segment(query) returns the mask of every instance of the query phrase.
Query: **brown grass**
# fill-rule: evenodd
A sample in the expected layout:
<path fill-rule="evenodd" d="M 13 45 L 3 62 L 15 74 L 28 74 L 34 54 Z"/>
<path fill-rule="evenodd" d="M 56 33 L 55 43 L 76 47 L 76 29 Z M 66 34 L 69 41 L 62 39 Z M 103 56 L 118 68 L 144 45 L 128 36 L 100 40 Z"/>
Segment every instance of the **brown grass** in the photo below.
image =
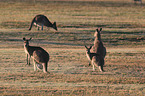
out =
<path fill-rule="evenodd" d="M 62 1 L 60 2 L 44 0 L 36 0 L 36 2 L 28 2 L 27 0 L 19 2 L 15 2 L 18 0 L 14 0 L 10 2 L 4 1 L 0 3 L 0 53 L 1 54 L 0 61 L 0 94 L 5 96 L 9 95 L 13 96 L 28 95 L 42 95 L 46 96 L 50 95 L 59 96 L 61 95 L 66 96 L 75 96 L 73 95 L 82 96 L 117 96 L 115 95 L 124 96 L 145 96 L 145 64 L 144 62 L 145 58 L 144 34 L 145 36 L 144 21 L 144 6 L 134 5 L 131 0 L 126 2 L 119 0 L 118 2 L 114 0 L 103 0 L 92 2 L 73 1 L 67 2 Z M 84 45 L 88 46 L 93 44 L 94 39 L 93 34 L 97 27 L 103 27 L 102 36 L 103 42 L 107 49 L 107 55 L 105 59 L 104 73 L 99 72 L 98 67 L 94 73 L 92 70 L 92 66 L 88 66 L 88 61 L 85 55 L 85 49 Z M 23 47 L 23 37 L 29 38 L 31 37 L 33 38 L 29 45 L 39 46 L 43 47 L 50 55 L 49 70 L 50 74 L 45 74 L 41 71 L 34 72 L 33 67 L 32 60 L 30 66 L 26 66 L 26 58 Z M 45 14 L 52 22 L 57 21 L 58 31 L 56 31 L 50 28 L 44 28 L 44 31 L 38 31 L 35 27 L 30 31 L 27 30 L 32 19 L 36 14 Z"/>

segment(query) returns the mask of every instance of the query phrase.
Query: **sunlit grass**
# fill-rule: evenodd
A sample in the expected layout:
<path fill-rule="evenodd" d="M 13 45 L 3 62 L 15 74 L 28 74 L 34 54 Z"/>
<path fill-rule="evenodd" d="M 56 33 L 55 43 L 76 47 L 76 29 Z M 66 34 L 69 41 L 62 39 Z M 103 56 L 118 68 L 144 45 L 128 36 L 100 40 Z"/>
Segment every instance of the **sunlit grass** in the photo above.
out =
<path fill-rule="evenodd" d="M 123 0 L 115 1 L 117 0 L 102 0 L 93 2 L 85 1 L 86 2 L 78 1 L 57 1 L 37 0 L 29 2 L 26 0 L 24 1 L 26 2 L 14 0 L 10 2 L 4 1 L 0 3 L 0 52 L 1 56 L 0 61 L 1 66 L 0 69 L 0 95 L 46 95 L 44 96 L 53 95 L 67 95 L 71 96 L 75 95 L 82 96 L 89 95 L 96 96 L 114 96 L 118 95 L 121 96 L 134 95 L 143 96 L 145 93 L 144 87 L 145 79 L 145 66 L 144 62 L 145 58 L 144 38 L 145 32 L 145 26 L 144 22 L 145 22 L 144 6 L 136 5 L 133 4 L 132 0 L 127 1 Z M 85 49 L 84 45 L 93 45 L 94 38 L 93 35 L 97 27 L 101 27 L 104 29 L 101 33 L 103 42 L 107 49 L 107 55 L 105 59 L 104 73 L 99 72 L 99 70 L 97 67 L 95 72 L 92 71 L 92 66 L 88 66 L 88 61 L 85 55 Z M 41 71 L 34 72 L 33 67 L 33 63 L 31 59 L 31 66 L 26 65 L 26 56 L 24 52 L 23 45 L 23 37 L 29 38 L 32 37 L 32 40 L 30 41 L 30 45 L 35 46 L 40 46 L 44 48 L 50 54 L 50 58 L 48 70 L 49 70 L 50 74 L 45 74 Z M 48 28 L 44 27 L 44 31 L 38 31 L 36 27 L 33 27 L 31 31 L 27 31 L 33 17 L 38 14 L 43 14 L 47 16 L 51 22 L 57 21 L 58 31 L 53 30 L 52 28 Z"/>

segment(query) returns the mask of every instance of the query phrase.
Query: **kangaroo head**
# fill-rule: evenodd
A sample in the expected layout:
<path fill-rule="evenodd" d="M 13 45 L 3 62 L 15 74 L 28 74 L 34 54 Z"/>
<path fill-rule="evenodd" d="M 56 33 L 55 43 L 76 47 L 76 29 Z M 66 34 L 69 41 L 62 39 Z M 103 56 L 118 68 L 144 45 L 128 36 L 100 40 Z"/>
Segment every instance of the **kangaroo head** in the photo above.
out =
<path fill-rule="evenodd" d="M 53 27 L 57 32 L 57 29 L 56 22 L 53 23 Z"/>
<path fill-rule="evenodd" d="M 30 45 L 29 44 L 29 41 L 33 38 L 31 37 L 30 39 L 26 39 L 25 36 L 23 39 L 25 47 L 26 46 Z"/>
<path fill-rule="evenodd" d="M 94 32 L 94 37 L 96 37 L 100 38 L 100 34 L 102 30 L 102 28 L 99 29 L 101 30 L 97 29 L 96 30 L 95 34 Z"/>
<path fill-rule="evenodd" d="M 89 54 L 92 47 L 91 45 L 89 49 L 87 46 L 85 46 L 87 54 L 88 52 Z"/>

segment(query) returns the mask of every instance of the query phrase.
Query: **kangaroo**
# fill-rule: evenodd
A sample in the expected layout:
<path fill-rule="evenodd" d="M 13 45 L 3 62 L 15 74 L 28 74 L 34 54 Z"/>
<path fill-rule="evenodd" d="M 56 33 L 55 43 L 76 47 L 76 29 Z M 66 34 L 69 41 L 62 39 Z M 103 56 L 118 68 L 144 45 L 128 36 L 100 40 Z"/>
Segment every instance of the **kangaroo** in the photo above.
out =
<path fill-rule="evenodd" d="M 104 70 L 103 69 L 103 65 L 99 65 L 100 60 L 101 60 L 99 56 L 99 54 L 93 53 L 90 52 L 90 51 L 92 47 L 91 45 L 89 49 L 87 46 L 85 46 L 86 50 L 86 55 L 89 61 L 89 66 L 91 63 L 93 67 L 93 71 L 95 71 L 95 67 L 93 66 L 99 67 L 99 69 L 102 73 Z"/>
<path fill-rule="evenodd" d="M 37 26 L 38 27 L 38 31 L 40 26 L 42 31 L 43 30 L 43 26 L 50 27 L 51 27 L 57 31 L 56 22 L 53 23 L 53 24 L 49 21 L 47 17 L 43 15 L 36 15 L 33 19 L 29 28 L 30 31 L 31 29 L 33 25 L 33 24 Z"/>
<path fill-rule="evenodd" d="M 137 4 L 137 2 L 140 2 L 141 6 L 142 4 L 142 0 L 134 0 L 134 4 Z"/>
<path fill-rule="evenodd" d="M 101 34 L 100 34 L 102 30 L 102 28 L 99 29 L 101 30 L 97 29 L 96 30 L 95 34 L 94 32 L 95 41 L 94 39 L 93 52 L 99 54 L 100 54 L 101 57 L 105 58 L 106 54 L 106 48 L 105 48 L 101 39 Z"/>
<path fill-rule="evenodd" d="M 24 49 L 27 56 L 27 64 L 30 65 L 30 59 L 32 56 L 34 65 L 34 71 L 36 71 L 37 69 L 41 70 L 39 69 L 43 69 L 43 72 L 46 73 L 47 73 L 47 67 L 49 59 L 49 55 L 43 48 L 34 46 L 29 46 L 29 41 L 33 38 L 27 39 L 25 37 L 23 38 L 24 42 Z M 36 64 L 37 63 L 39 64 Z"/>
<path fill-rule="evenodd" d="M 104 64 L 104 59 L 106 55 L 106 48 L 105 48 L 101 39 L 101 34 L 100 34 L 102 30 L 102 28 L 99 29 L 101 30 L 97 29 L 96 30 L 96 31 L 94 35 L 95 38 L 93 48 L 92 48 L 94 53 L 99 54 L 99 57 L 100 59 L 98 63 L 100 63 L 97 65 L 103 66 Z"/>

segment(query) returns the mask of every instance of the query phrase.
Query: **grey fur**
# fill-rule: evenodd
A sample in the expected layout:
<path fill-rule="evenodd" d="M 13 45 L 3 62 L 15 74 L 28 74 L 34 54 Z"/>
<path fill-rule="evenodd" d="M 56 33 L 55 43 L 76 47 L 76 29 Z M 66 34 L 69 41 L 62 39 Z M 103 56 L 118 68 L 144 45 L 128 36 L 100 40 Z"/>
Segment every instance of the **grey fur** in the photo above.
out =
<path fill-rule="evenodd" d="M 27 55 L 27 64 L 31 65 L 30 64 L 30 59 L 32 56 L 34 65 L 34 71 L 38 70 L 36 69 L 38 68 L 39 69 L 43 69 L 43 72 L 46 73 L 47 71 L 47 67 L 49 59 L 49 55 L 43 48 L 34 46 L 29 46 L 29 42 L 32 38 L 29 39 L 23 38 L 24 42 L 24 48 L 25 52 Z M 37 63 L 39 64 L 36 64 Z"/>
<path fill-rule="evenodd" d="M 93 48 L 92 48 L 94 53 L 99 54 L 99 57 L 100 59 L 98 63 L 98 66 L 102 66 L 103 68 L 105 61 L 105 59 L 104 61 L 106 54 L 106 49 L 103 44 L 101 37 L 101 34 L 102 28 L 98 29 L 96 29 L 96 31 L 94 35 L 95 37 Z"/>
<path fill-rule="evenodd" d="M 49 21 L 47 17 L 43 15 L 36 15 L 33 19 L 29 28 L 30 31 L 33 25 L 36 25 L 38 27 L 38 31 L 40 26 L 41 28 L 41 30 L 43 30 L 43 26 L 50 27 L 51 27 L 57 31 L 57 29 L 56 22 L 53 23 L 53 24 Z"/>
<path fill-rule="evenodd" d="M 86 55 L 89 61 L 89 66 L 91 63 L 93 67 L 93 71 L 95 71 L 95 66 L 100 68 L 99 69 L 102 73 L 104 71 L 103 68 L 103 66 L 99 65 L 100 59 L 101 61 L 99 54 L 93 53 L 90 52 L 90 51 L 92 47 L 91 45 L 89 49 L 87 46 L 85 46 L 86 50 Z"/>

